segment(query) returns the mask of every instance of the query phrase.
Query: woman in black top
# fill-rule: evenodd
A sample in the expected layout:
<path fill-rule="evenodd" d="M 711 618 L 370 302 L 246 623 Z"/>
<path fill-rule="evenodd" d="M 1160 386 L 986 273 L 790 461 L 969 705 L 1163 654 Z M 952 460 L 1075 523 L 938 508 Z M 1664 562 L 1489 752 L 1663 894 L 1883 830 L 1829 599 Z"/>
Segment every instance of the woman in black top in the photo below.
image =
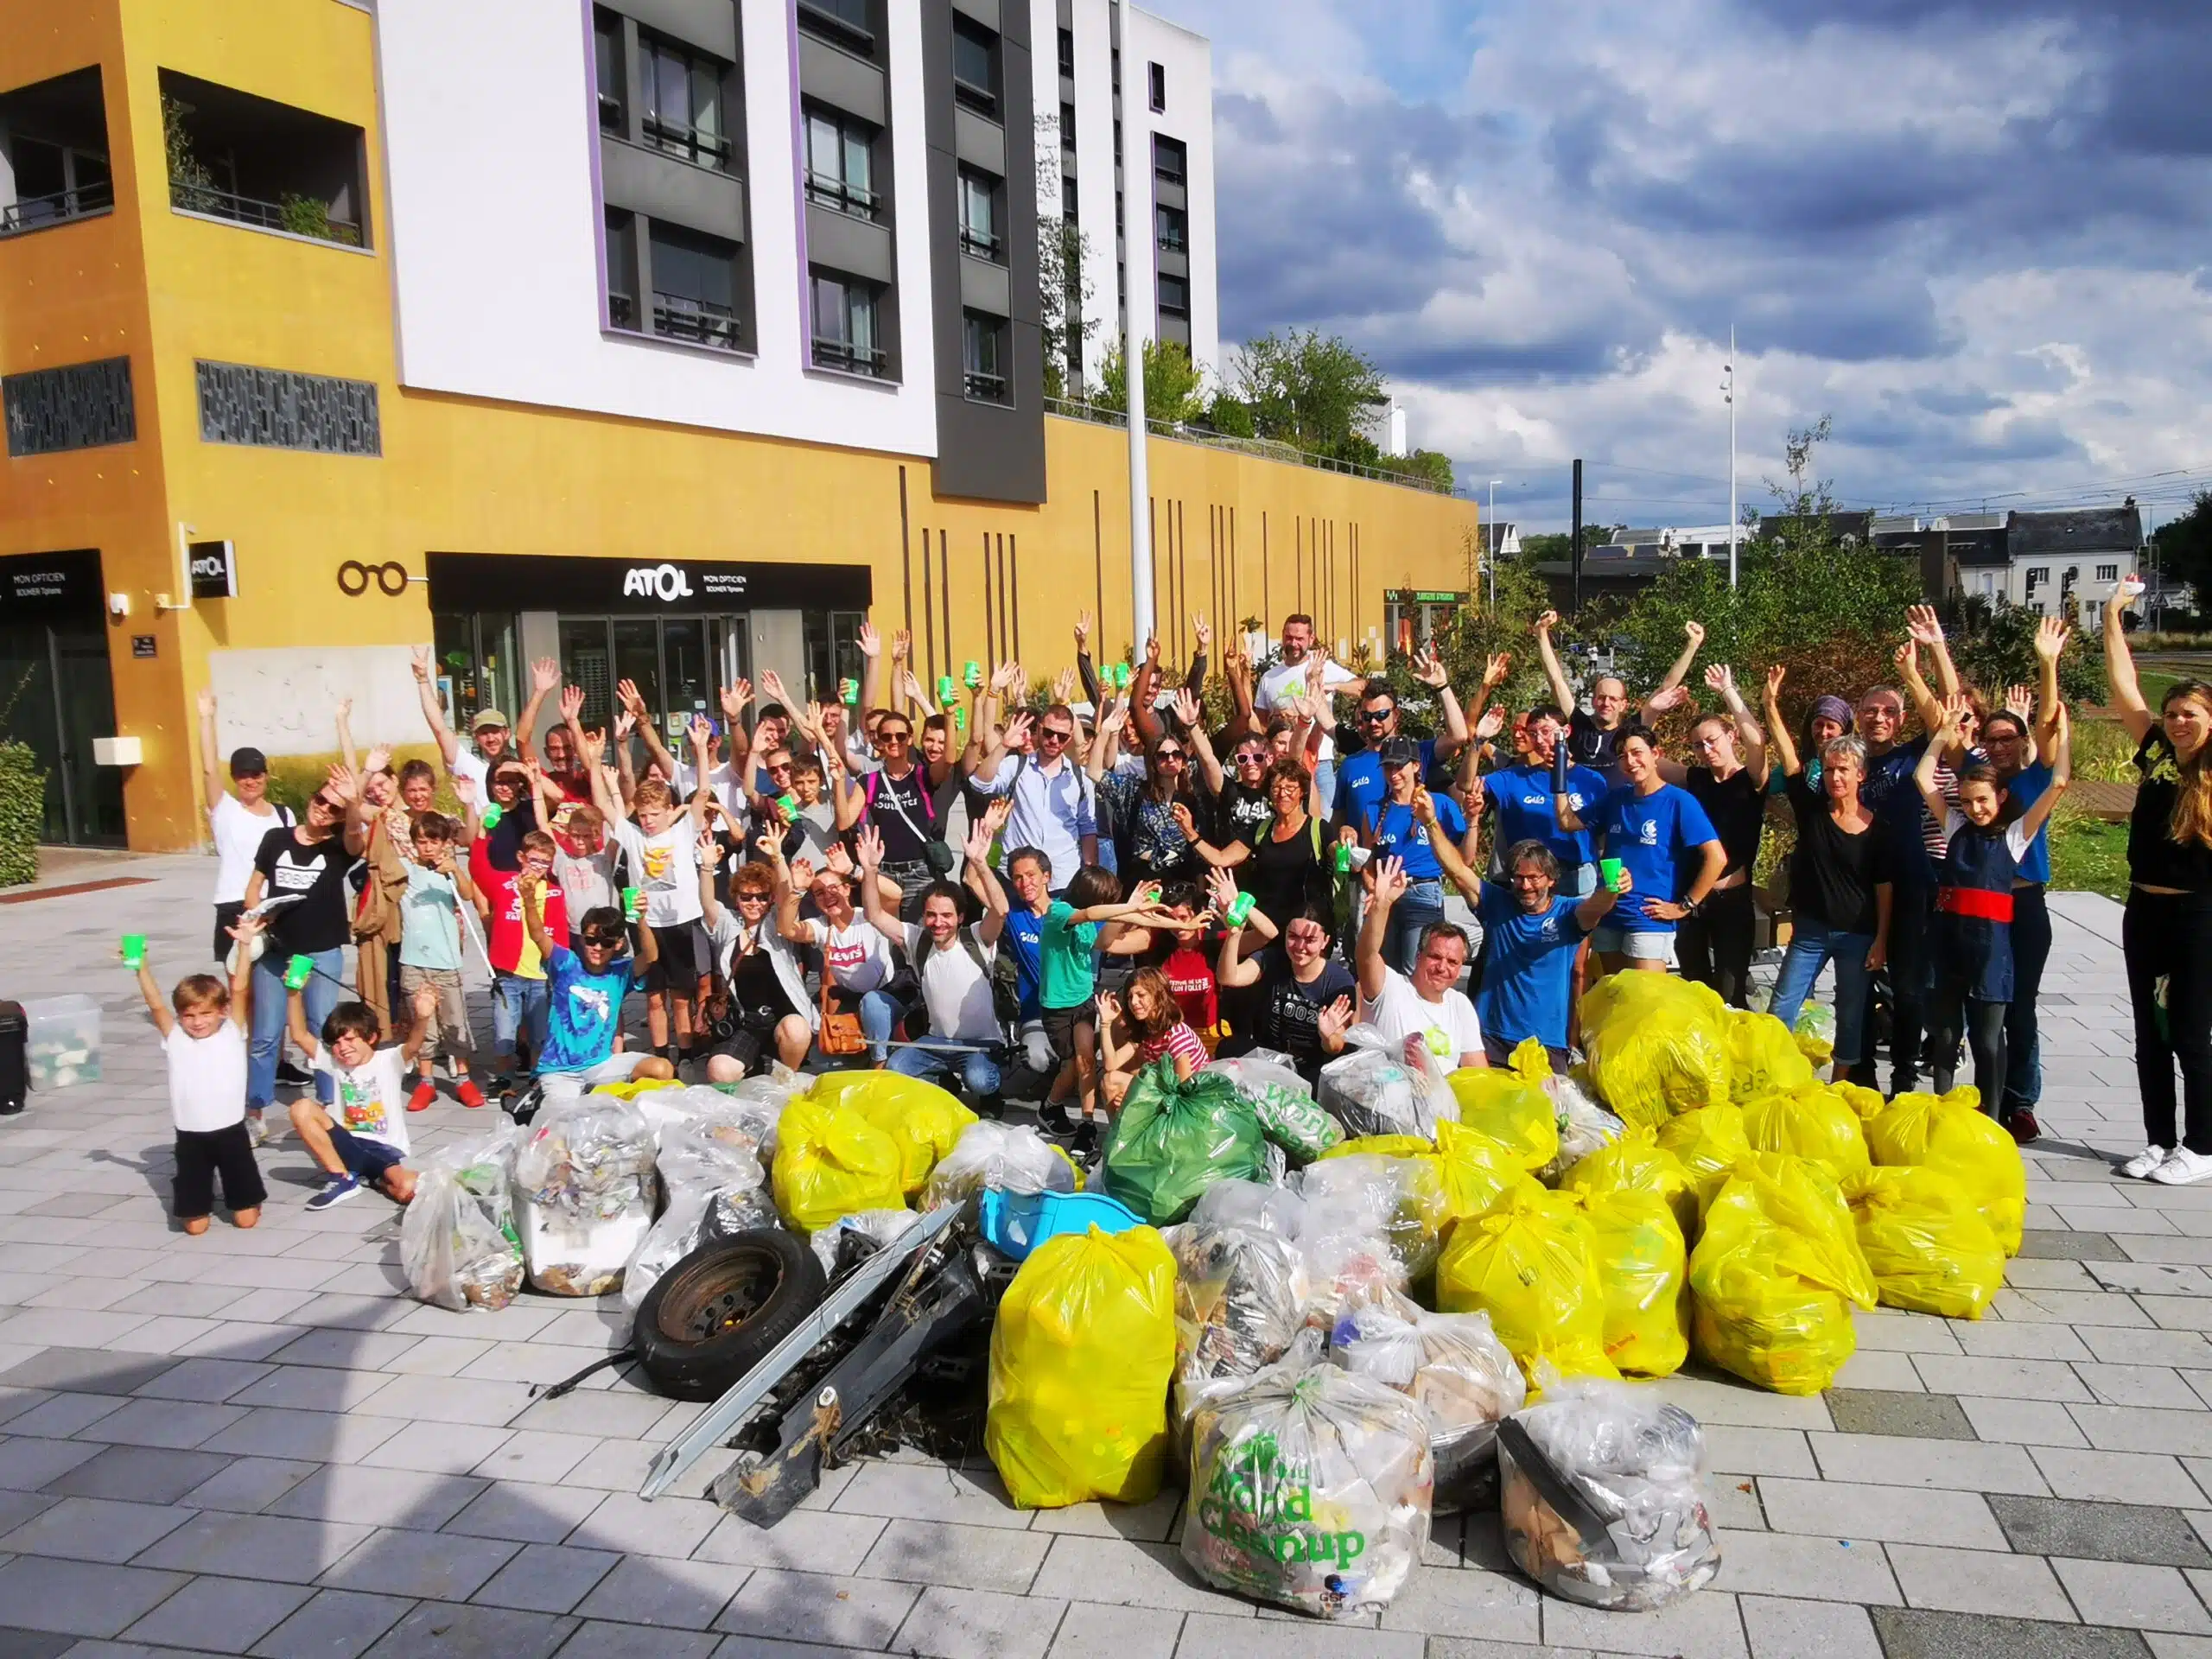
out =
<path fill-rule="evenodd" d="M 1798 836 L 1789 877 L 1793 934 L 1769 1008 L 1792 1029 L 1822 967 L 1832 961 L 1835 968 L 1834 1078 L 1843 1079 L 1862 1054 L 1868 981 L 1885 963 L 1891 900 L 1891 879 L 1882 837 L 1874 832 L 1875 815 L 1859 798 L 1867 761 L 1865 744 L 1858 737 L 1837 737 L 1824 746 L 1820 786 L 1810 785 L 1787 731 L 1777 726 L 1771 737 L 1785 770 Z"/>
<path fill-rule="evenodd" d="M 1706 670 L 1706 684 L 1721 696 L 1728 713 L 1705 717 L 1693 729 L 1690 744 L 1699 763 L 1682 770 L 1678 781 L 1704 808 L 1725 849 L 1725 871 L 1697 910 L 1678 925 L 1677 951 L 1684 978 L 1711 986 L 1732 1007 L 1745 1008 L 1756 928 L 1753 874 L 1762 835 L 1769 767 L 1765 734 L 1745 702 L 1726 664 L 1712 664 Z"/>
<path fill-rule="evenodd" d="M 2120 620 L 2134 595 L 2123 585 L 2105 608 L 2103 644 L 2113 705 L 2139 747 L 2135 758 L 2139 779 L 2127 846 L 2132 884 L 2123 918 L 2123 946 L 2133 1017 L 2137 1071 L 2148 1145 L 2121 1167 L 2124 1175 L 2177 1185 L 2212 1178 L 2212 685 L 2190 679 L 2170 688 L 2155 718 L 2143 697 Z M 2177 1132 L 2174 1073 L 2178 1062 L 2186 1125 Z"/>

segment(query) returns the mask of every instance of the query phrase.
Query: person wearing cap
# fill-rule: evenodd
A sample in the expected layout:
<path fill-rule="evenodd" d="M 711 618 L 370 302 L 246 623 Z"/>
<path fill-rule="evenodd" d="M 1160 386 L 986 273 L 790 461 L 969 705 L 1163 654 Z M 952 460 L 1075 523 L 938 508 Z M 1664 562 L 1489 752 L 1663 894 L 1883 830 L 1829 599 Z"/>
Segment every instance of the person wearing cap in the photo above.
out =
<path fill-rule="evenodd" d="M 219 962 L 226 958 L 232 944 L 230 931 L 243 914 L 245 888 L 263 840 L 270 830 L 291 826 L 296 821 L 289 809 L 268 800 L 268 760 L 260 749 L 245 746 L 232 751 L 228 764 L 230 787 L 226 786 L 217 745 L 215 692 L 208 687 L 198 696 L 203 797 L 218 858 L 212 953 Z"/>
<path fill-rule="evenodd" d="M 1416 814 L 1414 798 L 1421 786 L 1428 757 L 1422 744 L 1404 736 L 1392 736 L 1371 752 L 1387 791 L 1348 827 L 1374 857 L 1399 861 L 1405 884 L 1393 903 L 1382 944 L 1383 961 L 1402 975 L 1413 975 L 1420 941 L 1428 928 L 1444 920 L 1444 867 L 1433 849 L 1431 830 Z M 1474 855 L 1473 840 L 1464 814 L 1449 795 L 1436 798 L 1434 816 L 1440 830 L 1471 860 Z"/>
<path fill-rule="evenodd" d="M 469 779 L 477 804 L 488 801 L 488 771 L 511 753 L 513 734 L 506 716 L 495 707 L 479 709 L 469 723 L 474 750 L 462 750 L 458 736 L 448 724 L 431 678 L 432 657 L 429 648 L 418 646 L 412 651 L 412 668 L 424 717 L 439 749 L 448 777 Z M 561 676 L 558 663 L 548 658 L 532 664 L 532 691 L 522 714 L 522 730 L 534 731 L 543 699 L 559 687 Z"/>
<path fill-rule="evenodd" d="M 1355 719 L 1364 748 L 1338 761 L 1331 806 L 1337 828 L 1358 827 L 1371 818 L 1390 791 L 1380 751 L 1390 742 L 1405 741 L 1398 699 L 1385 681 L 1370 679 L 1359 692 Z M 1450 763 L 1470 740 L 1469 723 L 1448 682 L 1447 671 L 1430 647 L 1412 658 L 1411 676 L 1435 695 L 1441 730 L 1438 737 L 1417 741 L 1423 780 L 1433 765 Z"/>

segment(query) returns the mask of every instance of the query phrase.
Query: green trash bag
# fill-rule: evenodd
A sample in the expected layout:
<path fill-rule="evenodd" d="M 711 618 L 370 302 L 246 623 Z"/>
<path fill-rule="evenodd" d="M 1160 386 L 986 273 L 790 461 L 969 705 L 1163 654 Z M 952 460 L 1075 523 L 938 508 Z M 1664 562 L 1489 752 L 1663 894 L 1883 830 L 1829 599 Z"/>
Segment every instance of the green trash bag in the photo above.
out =
<path fill-rule="evenodd" d="M 1178 1084 L 1172 1060 L 1165 1059 L 1141 1071 L 1130 1085 L 1108 1141 L 1103 1161 L 1103 1190 L 1156 1227 L 1182 1221 L 1209 1187 L 1224 1179 L 1266 1181 L 1266 1143 L 1258 1115 L 1229 1077 L 1203 1070 Z"/>

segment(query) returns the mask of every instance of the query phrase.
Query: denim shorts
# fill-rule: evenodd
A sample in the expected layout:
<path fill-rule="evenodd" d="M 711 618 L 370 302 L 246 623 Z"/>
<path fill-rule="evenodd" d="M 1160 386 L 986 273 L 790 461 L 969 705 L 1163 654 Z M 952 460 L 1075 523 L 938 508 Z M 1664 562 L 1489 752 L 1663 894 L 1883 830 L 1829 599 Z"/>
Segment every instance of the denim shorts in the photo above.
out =
<path fill-rule="evenodd" d="M 1634 960 L 1667 960 L 1673 933 L 1645 931 L 1628 931 L 1616 927 L 1600 926 L 1590 934 L 1592 948 L 1601 954 L 1620 955 Z"/>
<path fill-rule="evenodd" d="M 404 1163 L 405 1156 L 383 1141 L 354 1135 L 340 1125 L 330 1124 L 328 1133 L 334 1152 L 340 1158 L 346 1171 L 365 1185 L 379 1187 L 387 1171 Z"/>

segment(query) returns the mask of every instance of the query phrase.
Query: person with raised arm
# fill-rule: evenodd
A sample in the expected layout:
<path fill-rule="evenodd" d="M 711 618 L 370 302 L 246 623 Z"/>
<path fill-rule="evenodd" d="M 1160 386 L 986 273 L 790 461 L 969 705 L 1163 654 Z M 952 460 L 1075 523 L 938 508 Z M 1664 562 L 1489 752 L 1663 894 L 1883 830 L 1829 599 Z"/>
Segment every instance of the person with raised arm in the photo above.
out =
<path fill-rule="evenodd" d="M 726 909 L 715 898 L 711 869 L 713 833 L 702 828 L 698 897 L 719 975 L 699 1021 L 711 1037 L 704 1051 L 709 1084 L 733 1083 L 761 1071 L 772 1058 L 795 1071 L 805 1063 L 819 1020 L 818 1007 L 805 994 L 803 970 L 777 918 L 785 894 L 791 890 L 791 878 L 777 832 L 764 834 L 757 844 L 763 859 L 741 865 L 730 881 L 730 904 Z"/>
<path fill-rule="evenodd" d="M 1392 907 L 1407 889 L 1408 877 L 1399 859 L 1373 860 L 1363 877 L 1369 899 L 1357 946 L 1355 961 L 1362 1020 L 1378 1027 L 1387 1040 L 1402 1052 L 1408 1066 L 1425 1067 L 1424 1050 L 1444 1071 L 1490 1065 L 1480 1023 L 1471 1002 L 1456 986 L 1471 954 L 1467 934 L 1456 925 L 1443 920 L 1431 924 L 1419 935 L 1413 972 L 1403 975 L 1388 963 L 1382 950 Z"/>
<path fill-rule="evenodd" d="M 290 810 L 270 800 L 267 758 L 260 749 L 245 745 L 233 749 L 228 759 L 228 788 L 217 744 L 217 696 L 211 687 L 203 689 L 197 696 L 203 799 L 217 855 L 212 954 L 219 963 L 228 956 L 233 940 L 230 931 L 245 911 L 245 892 L 264 838 L 274 829 L 290 828 L 296 821 Z"/>
<path fill-rule="evenodd" d="M 983 796 L 1005 796 L 1012 804 L 1005 831 L 1010 844 L 1034 848 L 1043 854 L 1063 887 L 1083 866 L 1098 864 L 1100 843 L 1096 788 L 1082 763 L 1076 714 L 1065 702 L 1055 702 L 1039 717 L 1018 711 L 1009 717 L 1003 731 L 992 730 L 973 779 L 974 788 Z M 1103 731 L 1109 716 L 1103 715 L 1098 723 Z M 1033 729 L 1035 753 L 1028 752 Z"/>
<path fill-rule="evenodd" d="M 1249 1010 L 1249 1029 L 1222 1046 L 1225 1055 L 1258 1046 L 1288 1054 L 1309 1085 L 1316 1082 L 1320 1066 L 1343 1050 L 1344 1033 L 1353 1022 L 1357 982 L 1333 949 L 1338 927 L 1332 908 L 1313 901 L 1287 917 L 1281 926 L 1255 905 L 1236 918 L 1237 888 L 1224 871 L 1213 872 L 1208 890 L 1224 927 L 1215 972 L 1223 993 Z"/>
<path fill-rule="evenodd" d="M 1559 620 L 1556 611 L 1546 611 L 1535 621 L 1535 632 L 1541 664 L 1556 705 L 1567 715 L 1568 754 L 1573 763 L 1608 775 L 1616 769 L 1619 743 L 1636 725 L 1626 719 L 1630 702 L 1625 683 L 1615 675 L 1602 676 L 1591 685 L 1591 711 L 1583 711 L 1550 637 Z M 1670 695 L 1679 690 L 1704 641 L 1705 628 L 1694 620 L 1683 624 L 1687 645 L 1639 713 L 1639 722 L 1647 726 L 1653 716 L 1670 705 Z"/>
<path fill-rule="evenodd" d="M 1733 1008 L 1747 1008 L 1751 966 L 1756 938 L 1755 871 L 1763 834 L 1770 768 L 1765 734 L 1745 702 L 1730 666 L 1717 663 L 1706 668 L 1705 684 L 1719 695 L 1727 713 L 1706 715 L 1691 729 L 1691 747 L 1697 763 L 1683 771 L 1680 782 L 1705 810 L 1724 849 L 1726 862 L 1701 908 L 1678 925 L 1677 950 L 1683 977 L 1710 986 Z"/>
<path fill-rule="evenodd" d="M 607 905 L 585 910 L 579 919 L 575 950 L 567 949 L 547 931 L 545 899 L 534 879 L 524 891 L 523 912 L 534 944 L 545 963 L 548 988 L 546 1041 L 537 1058 L 537 1078 L 544 1101 L 572 1098 L 607 1084 L 675 1078 L 675 1066 L 668 1058 L 642 1048 L 615 1053 L 624 1003 L 630 991 L 648 978 L 654 963 L 658 938 L 650 927 L 638 927 L 636 954 L 631 953 L 630 933 L 620 910 Z"/>
<path fill-rule="evenodd" d="M 1726 852 L 1704 809 L 1688 791 L 1665 781 L 1656 742 L 1640 726 L 1622 735 L 1616 753 L 1624 781 L 1586 812 L 1573 808 L 1562 785 L 1571 776 L 1565 754 L 1554 750 L 1555 813 L 1563 829 L 1589 829 L 1597 835 L 1601 858 L 1618 860 L 1637 890 L 1626 905 L 1618 905 L 1592 938 L 1605 971 L 1666 971 L 1668 948 L 1680 920 L 1696 915 L 1726 866 Z"/>

